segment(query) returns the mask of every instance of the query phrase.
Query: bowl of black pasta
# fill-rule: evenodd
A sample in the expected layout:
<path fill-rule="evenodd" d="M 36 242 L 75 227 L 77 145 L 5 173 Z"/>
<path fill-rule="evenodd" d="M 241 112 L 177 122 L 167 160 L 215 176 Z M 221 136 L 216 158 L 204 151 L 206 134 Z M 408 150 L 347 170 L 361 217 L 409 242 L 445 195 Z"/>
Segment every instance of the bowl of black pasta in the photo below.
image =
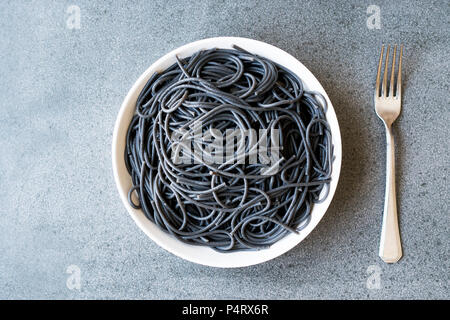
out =
<path fill-rule="evenodd" d="M 300 243 L 317 225 L 329 207 L 338 183 L 342 157 L 340 130 L 334 109 L 325 91 L 313 74 L 298 60 L 279 48 L 257 40 L 234 37 L 218 37 L 193 42 L 176 49 L 156 61 L 142 74 L 127 94 L 118 114 L 113 134 L 112 155 L 114 177 L 122 202 L 137 225 L 156 243 L 173 254 L 192 262 L 215 267 L 244 267 L 264 262 L 281 255 Z"/>

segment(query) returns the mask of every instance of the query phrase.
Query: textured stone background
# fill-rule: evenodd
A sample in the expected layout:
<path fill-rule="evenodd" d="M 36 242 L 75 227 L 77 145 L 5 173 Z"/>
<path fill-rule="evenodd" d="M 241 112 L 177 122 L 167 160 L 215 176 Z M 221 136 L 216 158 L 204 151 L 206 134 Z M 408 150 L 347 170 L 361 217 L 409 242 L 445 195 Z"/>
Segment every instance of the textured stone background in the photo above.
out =
<path fill-rule="evenodd" d="M 73 0 L 69 1 L 0 1 L 0 298 L 163 298 L 269 298 L 273 299 L 336 298 L 449 298 L 449 142 L 449 23 L 450 9 L 448 1 L 239 1 L 120 1 L 97 2 Z M 339 187 L 328 213 L 307 239 L 287 254 L 261 265 L 240 269 L 225 270 L 206 267 L 184 261 L 158 247 L 139 230 L 122 205 L 113 180 L 111 164 L 111 141 L 114 122 L 123 98 L 138 76 L 161 55 L 185 43 L 204 38 L 224 35 L 250 37 L 276 45 L 297 57 L 314 73 L 330 96 L 338 115 L 343 137 L 343 165 Z M 372 100 L 378 55 L 381 43 L 405 43 L 403 113 L 395 124 L 397 151 L 398 201 L 405 258 L 395 265 L 385 265 L 377 255 L 384 195 L 385 147 L 384 129 L 374 112 Z M 381 30 L 368 30 L 366 8 L 373 3 L 381 7 Z M 77 265 L 81 271 L 81 290 L 69 290 L 66 285 L 68 265 Z M 81 28 L 70 30 L 66 24 L 70 4 L 81 8 Z M 380 270 L 381 289 L 367 289 L 368 266 Z"/>

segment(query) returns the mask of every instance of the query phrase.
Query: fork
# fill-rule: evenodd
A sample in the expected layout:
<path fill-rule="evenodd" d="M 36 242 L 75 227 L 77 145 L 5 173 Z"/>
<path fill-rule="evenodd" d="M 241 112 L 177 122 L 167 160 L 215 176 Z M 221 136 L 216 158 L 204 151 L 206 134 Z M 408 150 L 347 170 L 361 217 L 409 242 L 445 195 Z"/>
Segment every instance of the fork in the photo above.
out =
<path fill-rule="evenodd" d="M 392 125 L 399 115 L 401 110 L 401 74 L 403 45 L 400 46 L 398 70 L 396 85 L 394 87 L 395 68 L 397 45 L 394 46 L 393 52 L 390 83 L 387 83 L 390 45 L 387 46 L 383 80 L 380 87 L 380 82 L 383 60 L 384 44 L 381 51 L 378 68 L 374 100 L 376 113 L 383 122 L 386 130 L 387 151 L 386 164 L 386 183 L 385 200 L 381 235 L 379 255 L 384 262 L 389 263 L 396 263 L 402 256 L 402 250 L 397 211 L 395 183 L 395 159 L 394 140 L 392 130 Z"/>

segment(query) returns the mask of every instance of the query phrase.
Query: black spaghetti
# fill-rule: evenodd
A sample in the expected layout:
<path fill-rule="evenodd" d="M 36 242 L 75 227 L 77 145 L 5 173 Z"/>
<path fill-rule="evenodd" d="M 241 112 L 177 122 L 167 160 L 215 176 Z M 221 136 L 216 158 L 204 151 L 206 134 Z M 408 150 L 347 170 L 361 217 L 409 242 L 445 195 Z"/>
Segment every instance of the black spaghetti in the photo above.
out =
<path fill-rule="evenodd" d="M 136 209 L 141 209 L 148 219 L 173 236 L 188 244 L 209 246 L 218 251 L 229 251 L 267 248 L 290 232 L 298 232 L 309 223 L 313 205 L 327 198 L 332 166 L 333 152 L 330 127 L 326 119 L 326 101 L 319 93 L 306 91 L 300 79 L 289 70 L 267 59 L 235 47 L 235 49 L 215 49 L 200 51 L 190 57 L 181 59 L 163 72 L 156 73 L 147 81 L 136 102 L 136 111 L 129 126 L 126 138 L 125 162 L 133 184 L 128 195 L 130 205 Z M 200 121 L 202 125 L 199 134 L 219 139 L 231 128 L 240 132 L 256 132 L 278 130 L 279 147 L 267 154 L 265 161 L 250 161 L 255 155 L 255 142 L 262 142 L 249 136 L 238 138 L 237 148 L 230 151 L 236 161 L 211 161 L 211 159 L 225 159 L 217 155 L 217 150 L 231 150 L 216 142 L 216 149 L 208 149 L 198 134 L 189 133 L 188 129 Z M 183 139 L 188 142 L 184 146 L 197 146 L 201 152 L 185 153 L 183 162 L 174 152 L 181 149 Z M 277 160 L 267 164 L 274 151 L 280 151 Z M 271 139 L 266 146 L 275 146 L 275 141 Z"/>

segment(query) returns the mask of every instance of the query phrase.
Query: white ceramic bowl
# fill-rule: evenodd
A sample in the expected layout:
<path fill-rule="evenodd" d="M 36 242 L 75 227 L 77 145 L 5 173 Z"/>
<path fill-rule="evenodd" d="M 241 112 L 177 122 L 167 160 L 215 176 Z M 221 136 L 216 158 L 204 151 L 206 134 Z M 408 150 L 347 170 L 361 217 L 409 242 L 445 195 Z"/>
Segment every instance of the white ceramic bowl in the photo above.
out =
<path fill-rule="evenodd" d="M 176 49 L 165 55 L 150 66 L 139 78 L 128 93 L 120 109 L 115 125 L 112 146 L 112 157 L 114 177 L 122 202 L 131 216 L 140 228 L 156 243 L 173 254 L 190 261 L 205 265 L 224 268 L 249 266 L 267 261 L 283 254 L 301 242 L 316 226 L 324 215 L 329 206 L 335 192 L 340 174 L 342 154 L 340 130 L 334 109 L 328 97 L 320 83 L 308 69 L 294 57 L 279 48 L 260 41 L 245 38 L 233 37 L 216 37 L 190 43 Z M 200 50 L 214 48 L 232 48 L 232 45 L 236 45 L 250 52 L 267 58 L 289 69 L 298 75 L 303 82 L 306 89 L 320 92 L 327 99 L 328 107 L 326 115 L 332 132 L 332 140 L 334 147 L 334 154 L 335 158 L 333 162 L 329 194 L 325 201 L 319 204 L 315 204 L 311 213 L 312 217 L 308 225 L 298 234 L 290 234 L 280 240 L 267 249 L 256 251 L 242 251 L 226 253 L 217 252 L 210 248 L 185 244 L 161 230 L 144 216 L 143 212 L 132 208 L 129 204 L 127 198 L 128 191 L 131 187 L 131 178 L 126 169 L 124 159 L 125 138 L 128 126 L 135 111 L 135 104 L 138 96 L 147 81 L 154 72 L 163 71 L 177 61 L 174 56 L 187 57 Z"/>

